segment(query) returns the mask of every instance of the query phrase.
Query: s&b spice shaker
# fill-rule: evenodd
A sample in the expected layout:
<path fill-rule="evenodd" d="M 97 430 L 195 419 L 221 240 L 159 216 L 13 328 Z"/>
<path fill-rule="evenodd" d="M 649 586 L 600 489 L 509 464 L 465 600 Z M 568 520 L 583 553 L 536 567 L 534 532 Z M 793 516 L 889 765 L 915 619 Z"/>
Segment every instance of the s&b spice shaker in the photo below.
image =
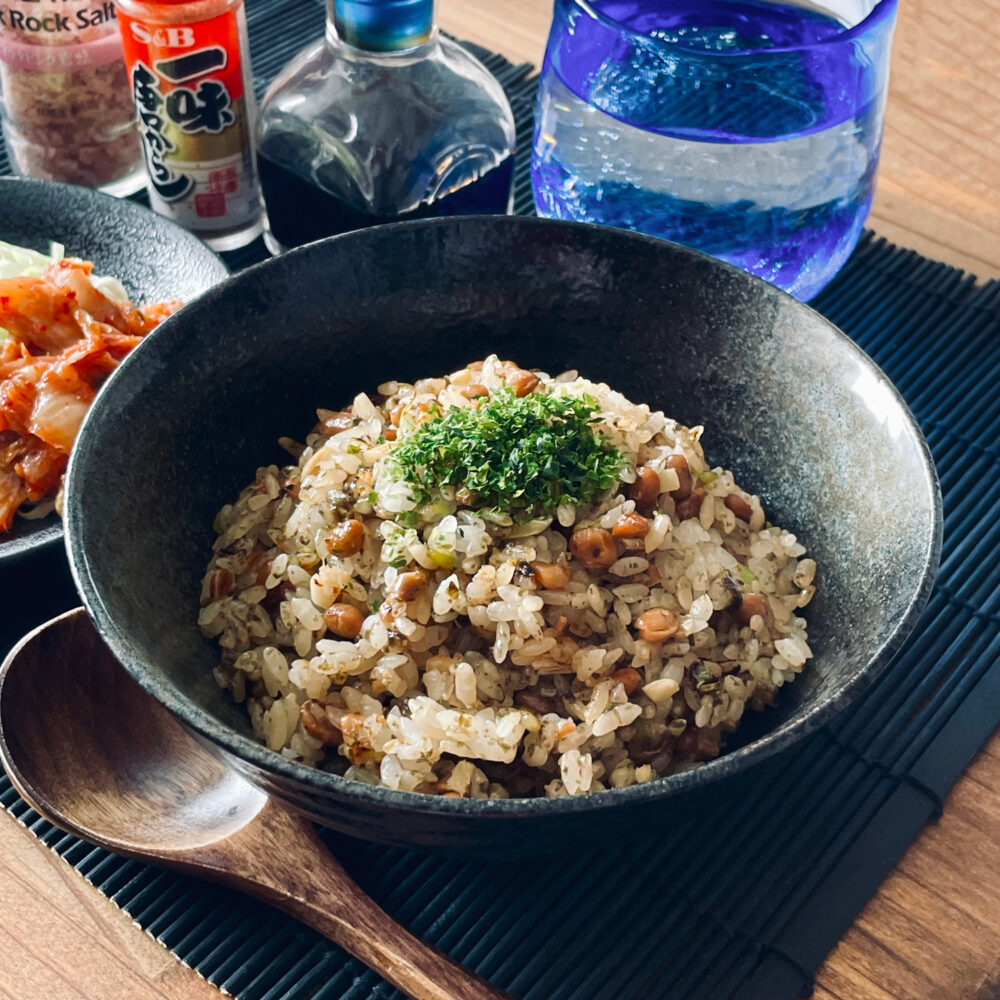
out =
<path fill-rule="evenodd" d="M 263 210 L 252 139 L 255 117 L 243 0 L 119 0 L 117 5 L 131 92 L 135 102 L 147 171 L 150 201 L 154 209 L 197 234 L 216 250 L 231 250 L 251 242 L 262 230 Z"/>

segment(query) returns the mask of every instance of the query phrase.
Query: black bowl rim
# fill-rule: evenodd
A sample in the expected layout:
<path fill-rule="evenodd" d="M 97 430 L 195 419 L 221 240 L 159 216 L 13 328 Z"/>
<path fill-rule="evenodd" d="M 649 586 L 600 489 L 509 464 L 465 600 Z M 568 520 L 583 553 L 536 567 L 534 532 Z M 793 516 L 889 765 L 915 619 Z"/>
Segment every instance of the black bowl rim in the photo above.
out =
<path fill-rule="evenodd" d="M 701 252 L 648 235 L 591 224 L 522 216 L 468 216 L 398 222 L 319 240 L 257 264 L 231 276 L 199 297 L 203 305 L 272 268 L 294 266 L 297 259 L 319 253 L 338 242 L 364 239 L 371 233 L 390 234 L 411 229 L 469 225 L 474 219 L 514 226 L 534 226 L 613 231 L 619 239 L 642 243 L 655 253 L 667 243 L 677 253 L 704 261 L 758 285 L 765 295 L 781 297 L 812 313 L 892 397 L 922 455 L 932 501 L 933 523 L 919 582 L 901 619 L 876 653 L 839 692 L 787 724 L 780 733 L 768 733 L 738 749 L 696 767 L 640 784 L 590 795 L 551 798 L 456 799 L 426 795 L 367 784 L 294 762 L 228 727 L 171 685 L 159 685 L 146 673 L 145 664 L 103 602 L 85 554 L 75 545 L 77 506 L 68 501 L 66 545 L 73 578 L 101 636 L 134 679 L 194 731 L 236 761 L 264 773 L 276 775 L 300 789 L 323 792 L 345 802 L 353 801 L 397 814 L 439 815 L 457 820 L 491 815 L 508 819 L 592 813 L 661 800 L 707 786 L 782 752 L 822 727 L 860 695 L 889 664 L 912 631 L 930 595 L 940 561 L 943 536 L 943 504 L 938 476 L 927 441 L 904 399 L 889 378 L 855 342 L 822 315 L 766 281 Z M 143 363 L 143 354 L 158 336 L 171 336 L 173 322 L 171 316 L 123 361 L 121 368 Z M 87 414 L 78 439 L 86 448 L 90 426 L 97 426 L 102 414 L 98 399 Z M 72 457 L 65 485 L 69 501 L 77 491 Z"/>
<path fill-rule="evenodd" d="M 64 536 L 62 520 L 55 512 L 50 512 L 36 521 L 27 523 L 33 525 L 29 531 L 11 538 L 0 538 L 0 568 L 7 570 L 19 565 L 24 561 L 43 551 L 55 551 Z M 25 523 L 23 518 L 20 523 Z"/>
<path fill-rule="evenodd" d="M 154 212 L 148 207 L 130 199 L 113 196 L 89 187 L 22 176 L 0 176 L 0 204 L 9 196 L 13 197 L 29 188 L 51 192 L 60 192 L 63 198 L 72 201 L 71 211 L 92 211 L 95 203 L 99 206 L 103 203 L 114 214 L 137 212 L 153 216 L 193 249 L 204 251 L 206 264 L 211 254 L 227 278 L 232 276 L 224 261 L 199 238 L 171 220 Z M 63 521 L 56 514 L 50 513 L 36 523 L 29 532 L 10 539 L 0 538 L 0 567 L 13 567 L 34 554 L 55 549 L 64 539 Z"/>

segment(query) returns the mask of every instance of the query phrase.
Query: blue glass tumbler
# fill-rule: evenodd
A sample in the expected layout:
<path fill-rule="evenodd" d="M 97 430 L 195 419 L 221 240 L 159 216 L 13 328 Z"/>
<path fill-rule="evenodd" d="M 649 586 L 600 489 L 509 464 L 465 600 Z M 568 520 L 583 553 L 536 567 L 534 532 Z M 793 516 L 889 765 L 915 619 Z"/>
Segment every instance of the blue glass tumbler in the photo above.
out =
<path fill-rule="evenodd" d="M 785 0 L 557 0 L 541 76 L 532 159 L 532 183 L 538 214 L 634 229 L 703 250 L 769 280 L 805 301 L 829 283 L 858 241 L 873 198 L 887 93 L 896 0 Z"/>

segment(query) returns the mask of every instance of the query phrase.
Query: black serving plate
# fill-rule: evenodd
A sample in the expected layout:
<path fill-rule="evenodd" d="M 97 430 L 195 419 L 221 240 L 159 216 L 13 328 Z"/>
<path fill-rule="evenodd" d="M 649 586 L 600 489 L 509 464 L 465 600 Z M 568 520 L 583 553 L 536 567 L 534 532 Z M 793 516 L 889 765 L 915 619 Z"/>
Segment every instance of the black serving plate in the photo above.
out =
<path fill-rule="evenodd" d="M 94 261 L 96 273 L 118 277 L 135 303 L 143 303 L 171 299 L 190 300 L 228 275 L 228 269 L 203 242 L 174 223 L 133 202 L 104 195 L 87 188 L 33 179 L 0 177 L 0 240 L 48 253 L 51 242 L 64 244 L 67 255 Z M 56 514 L 33 521 L 16 516 L 11 530 L 0 536 L 0 567 L 7 568 L 44 548 L 60 546 L 63 536 L 62 523 Z"/>
<path fill-rule="evenodd" d="M 653 238 L 597 227 L 535 219 L 480 216 L 386 226 L 310 245 L 233 277 L 163 324 L 126 361 L 85 420 L 70 466 L 67 489 L 69 553 L 77 584 L 100 630 L 124 666 L 145 688 L 252 779 L 332 827 L 381 842 L 495 851 L 555 850 L 630 834 L 637 823 L 669 825 L 706 790 L 739 779 L 752 765 L 794 745 L 840 713 L 882 671 L 911 629 L 930 592 L 941 544 L 941 494 L 924 439 L 895 388 L 856 345 L 820 315 L 764 282 L 699 253 Z M 705 453 L 763 499 L 771 518 L 798 534 L 818 563 L 819 592 L 807 612 L 815 658 L 775 709 L 749 717 L 720 759 L 641 786 L 576 798 L 494 801 L 450 800 L 369 787 L 293 763 L 256 743 L 242 710 L 217 688 L 211 674 L 218 650 L 196 628 L 200 581 L 211 552 L 213 517 L 265 463 L 282 460 L 277 438 L 305 434 L 318 406 L 337 407 L 384 381 L 442 374 L 493 352 L 554 373 L 571 367 L 689 424 L 705 424 Z M 119 446 L 122 427 L 143 427 L 128 450 Z"/>

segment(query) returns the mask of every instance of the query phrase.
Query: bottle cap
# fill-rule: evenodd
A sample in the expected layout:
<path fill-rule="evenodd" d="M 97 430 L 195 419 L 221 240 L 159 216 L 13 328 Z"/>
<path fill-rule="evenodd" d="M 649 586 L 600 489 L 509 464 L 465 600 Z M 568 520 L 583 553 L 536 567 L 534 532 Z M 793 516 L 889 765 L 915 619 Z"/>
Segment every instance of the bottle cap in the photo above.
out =
<path fill-rule="evenodd" d="M 334 24 L 338 35 L 345 43 L 359 48 L 376 51 L 390 51 L 410 48 L 420 44 L 430 38 L 434 25 L 434 0 L 334 0 Z"/>

